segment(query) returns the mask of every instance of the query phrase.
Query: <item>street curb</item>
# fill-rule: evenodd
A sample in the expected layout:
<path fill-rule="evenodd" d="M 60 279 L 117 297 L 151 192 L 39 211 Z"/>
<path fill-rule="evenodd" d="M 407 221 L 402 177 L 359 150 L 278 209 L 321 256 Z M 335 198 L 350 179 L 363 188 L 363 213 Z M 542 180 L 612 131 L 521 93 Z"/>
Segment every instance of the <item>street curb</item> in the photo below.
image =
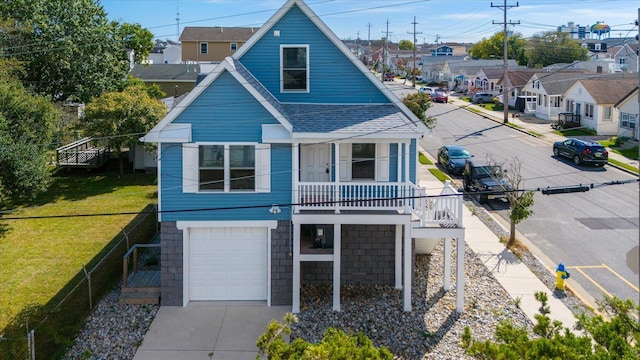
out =
<path fill-rule="evenodd" d="M 521 129 L 514 127 L 506 125 L 505 124 L 502 119 L 498 119 L 491 115 L 487 114 L 483 111 L 476 112 L 469 109 L 468 106 L 462 106 L 454 103 L 454 105 L 458 106 L 458 107 L 482 117 L 488 120 L 507 126 L 512 129 L 533 137 L 537 139 L 542 139 L 538 136 L 529 132 L 524 129 Z M 638 176 L 640 172 L 634 172 L 630 170 L 611 162 L 608 162 L 607 165 L 615 168 L 630 174 Z M 609 152 L 612 149 L 607 148 Z"/>

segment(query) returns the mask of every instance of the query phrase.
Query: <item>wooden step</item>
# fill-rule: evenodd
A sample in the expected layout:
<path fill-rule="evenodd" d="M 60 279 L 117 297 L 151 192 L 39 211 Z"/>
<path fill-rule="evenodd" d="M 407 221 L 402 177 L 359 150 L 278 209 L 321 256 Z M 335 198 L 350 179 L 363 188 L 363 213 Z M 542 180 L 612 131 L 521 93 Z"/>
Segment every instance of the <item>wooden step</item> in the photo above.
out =
<path fill-rule="evenodd" d="M 160 304 L 160 291 L 154 291 L 152 292 L 125 292 L 121 293 L 119 300 L 121 304 Z"/>

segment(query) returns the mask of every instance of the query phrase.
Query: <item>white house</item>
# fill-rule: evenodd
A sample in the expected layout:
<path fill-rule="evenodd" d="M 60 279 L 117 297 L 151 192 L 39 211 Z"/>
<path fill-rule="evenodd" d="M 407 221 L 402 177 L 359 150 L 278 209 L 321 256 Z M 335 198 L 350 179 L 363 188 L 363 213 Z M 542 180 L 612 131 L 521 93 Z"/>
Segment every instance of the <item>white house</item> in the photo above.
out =
<path fill-rule="evenodd" d="M 604 77 L 599 78 L 581 79 L 574 82 L 567 90 L 564 95 L 565 110 L 574 114 L 580 115 L 581 126 L 595 130 L 598 135 L 614 135 L 618 134 L 618 120 L 619 118 L 618 111 L 615 105 L 631 91 L 637 87 L 637 78 L 633 77 L 616 78 Z"/>
<path fill-rule="evenodd" d="M 585 74 L 577 72 L 551 72 L 547 73 L 537 73 L 533 75 L 528 83 L 523 87 L 522 91 L 525 96 L 536 96 L 537 100 L 535 108 L 535 117 L 546 120 L 557 120 L 560 113 L 567 112 L 563 103 L 563 96 L 567 89 L 576 81 L 586 76 Z"/>
<path fill-rule="evenodd" d="M 638 101 L 638 87 L 636 87 L 614 105 L 619 115 L 618 137 L 627 137 L 632 138 L 639 142 L 640 139 L 640 134 L 637 130 L 638 122 L 640 122 L 640 105 Z"/>

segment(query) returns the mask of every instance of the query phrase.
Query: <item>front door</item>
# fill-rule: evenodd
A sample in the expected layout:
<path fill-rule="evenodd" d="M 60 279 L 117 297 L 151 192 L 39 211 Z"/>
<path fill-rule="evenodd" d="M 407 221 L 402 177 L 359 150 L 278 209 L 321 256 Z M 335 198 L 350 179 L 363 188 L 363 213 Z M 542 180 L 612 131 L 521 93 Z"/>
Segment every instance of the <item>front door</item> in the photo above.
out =
<path fill-rule="evenodd" d="M 301 182 L 330 182 L 330 144 L 301 144 Z"/>
<path fill-rule="evenodd" d="M 581 115 L 581 103 L 576 103 L 575 106 L 575 110 L 574 114 L 577 115 Z"/>

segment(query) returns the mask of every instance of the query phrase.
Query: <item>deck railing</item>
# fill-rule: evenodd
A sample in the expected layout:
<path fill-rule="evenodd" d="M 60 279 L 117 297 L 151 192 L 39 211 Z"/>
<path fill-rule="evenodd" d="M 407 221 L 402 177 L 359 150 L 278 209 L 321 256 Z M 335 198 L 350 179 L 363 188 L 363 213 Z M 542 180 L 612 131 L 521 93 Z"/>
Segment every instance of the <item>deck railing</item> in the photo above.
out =
<path fill-rule="evenodd" d="M 337 212 L 344 210 L 351 210 L 396 211 L 413 214 L 420 222 L 421 226 L 437 224 L 446 225 L 461 225 L 462 213 L 462 195 L 450 183 L 446 184 L 441 193 L 428 196 L 425 189 L 411 183 L 392 182 L 386 183 L 358 182 L 313 182 L 299 183 L 297 188 L 294 212 L 306 210 L 331 210 Z"/>
<path fill-rule="evenodd" d="M 123 257 L 123 287 L 153 287 L 161 285 L 159 284 L 154 284 L 159 276 L 160 264 L 159 266 L 160 257 L 158 249 L 152 255 L 150 251 L 146 251 L 142 257 L 139 251 L 140 249 L 149 250 L 160 248 L 160 244 L 154 243 L 149 244 L 136 244 L 128 250 L 126 254 Z M 139 276 L 144 273 L 149 274 L 154 273 L 153 276 Z"/>

